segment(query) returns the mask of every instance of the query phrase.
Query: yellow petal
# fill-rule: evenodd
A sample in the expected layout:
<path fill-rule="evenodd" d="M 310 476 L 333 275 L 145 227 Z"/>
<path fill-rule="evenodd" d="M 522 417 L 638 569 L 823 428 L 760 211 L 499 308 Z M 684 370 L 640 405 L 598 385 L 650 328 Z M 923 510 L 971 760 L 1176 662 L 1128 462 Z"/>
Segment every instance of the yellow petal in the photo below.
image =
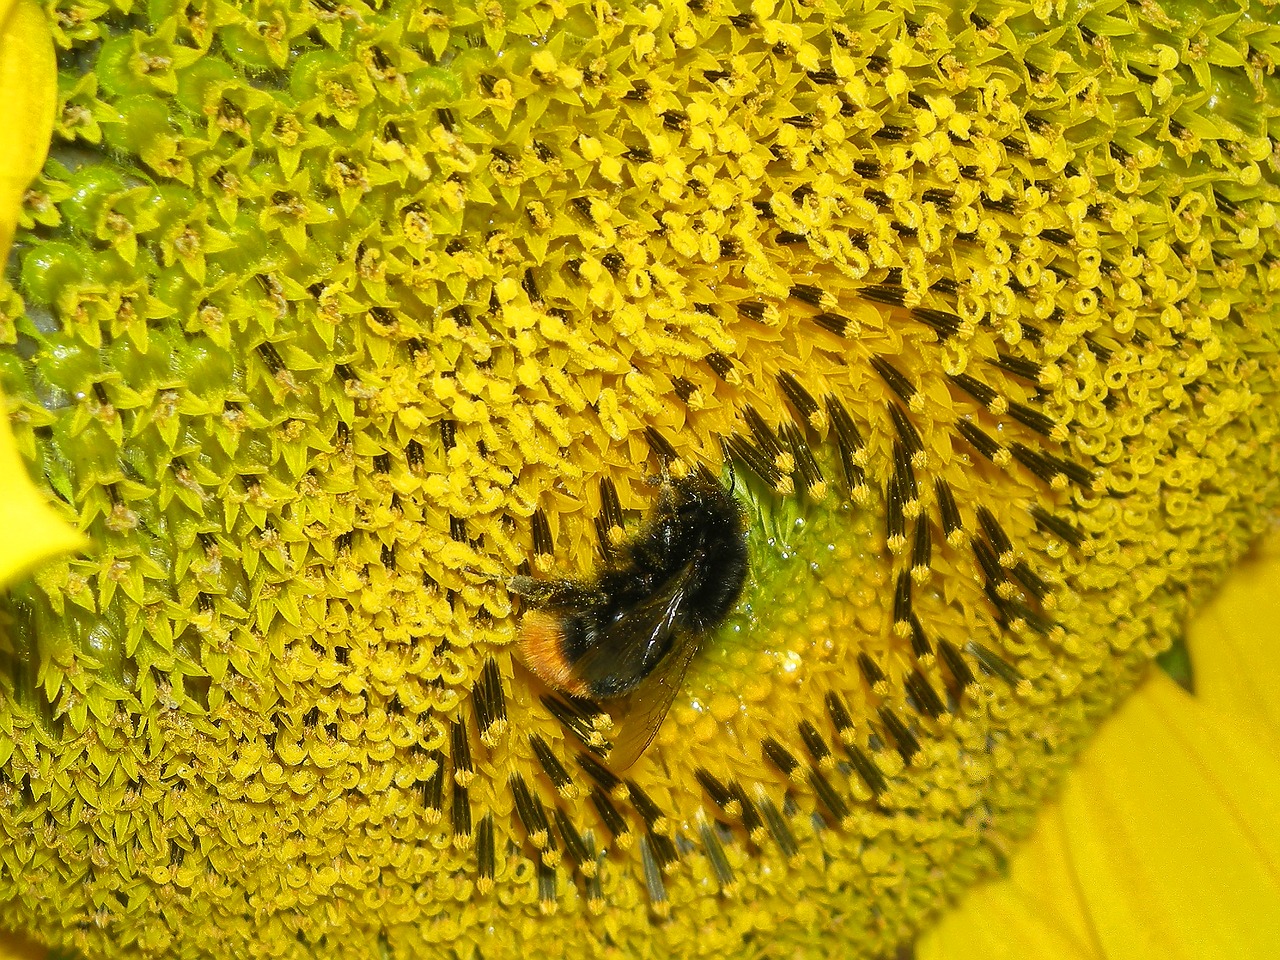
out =
<path fill-rule="evenodd" d="M 0 265 L 6 259 L 21 206 L 24 191 L 43 165 L 47 154 L 55 118 L 57 73 L 53 43 L 46 19 L 39 5 L 31 0 L 0 0 L 0 104 Z"/>
<path fill-rule="evenodd" d="M 1280 955 L 1280 780 L 1280 764 L 1268 742 L 1204 706 L 1158 672 L 1143 685 L 1083 755 L 1063 794 L 1062 809 L 1070 858 L 1091 925 L 1106 957 L 1127 960 L 1233 960 Z"/>
<path fill-rule="evenodd" d="M 975 888 L 915 945 L 918 960 L 1101 960 L 1076 890 L 1062 835 L 1060 814 L 1056 805 L 1048 805 L 1039 815 L 1034 833 L 1027 839 L 1010 865 L 1010 877 Z"/>
<path fill-rule="evenodd" d="M 919 960 L 968 960 L 1034 957 L 1038 960 L 1223 960 L 1280 955 L 1280 762 L 1269 747 L 1275 740 L 1276 676 L 1266 654 L 1276 646 L 1261 625 L 1280 622 L 1273 586 L 1280 581 L 1280 545 L 1274 537 L 1262 545 L 1189 629 L 1198 687 L 1206 690 L 1205 698 L 1194 698 L 1156 671 L 1091 743 L 1068 779 L 1062 799 L 1041 811 L 1034 831 L 1012 860 L 1008 877 L 974 889 L 916 945 Z"/>
<path fill-rule="evenodd" d="M 1276 659 L 1280 642 L 1280 530 L 1267 536 L 1234 572 L 1211 603 L 1199 614 L 1187 632 L 1197 699 L 1236 722 L 1253 728 L 1257 736 L 1273 743 L 1280 742 L 1280 671 Z"/>
<path fill-rule="evenodd" d="M 0 587 L 5 586 L 42 562 L 60 553 L 82 548 L 84 539 L 60 518 L 30 481 L 8 424 L 7 417 L 0 416 L 0 532 Z M 0 412 L 4 409 L 3 395 L 0 395 Z"/>

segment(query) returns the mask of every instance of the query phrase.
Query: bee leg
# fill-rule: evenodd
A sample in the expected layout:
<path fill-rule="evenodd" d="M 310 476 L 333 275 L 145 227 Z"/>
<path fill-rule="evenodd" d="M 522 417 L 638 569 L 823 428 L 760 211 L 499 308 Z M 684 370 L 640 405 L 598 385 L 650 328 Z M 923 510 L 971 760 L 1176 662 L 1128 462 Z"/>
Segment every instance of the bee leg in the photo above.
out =
<path fill-rule="evenodd" d="M 534 607 L 557 606 L 580 606 L 594 597 L 588 589 L 573 581 L 540 579 L 523 575 L 517 575 L 507 579 L 506 585 L 509 592 L 522 598 Z"/>

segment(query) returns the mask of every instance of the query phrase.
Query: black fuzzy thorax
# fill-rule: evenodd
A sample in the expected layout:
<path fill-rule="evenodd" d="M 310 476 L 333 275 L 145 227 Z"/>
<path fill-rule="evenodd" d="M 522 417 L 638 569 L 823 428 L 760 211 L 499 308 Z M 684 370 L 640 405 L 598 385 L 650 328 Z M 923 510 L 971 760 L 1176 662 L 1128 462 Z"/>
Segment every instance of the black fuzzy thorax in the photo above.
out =
<path fill-rule="evenodd" d="M 559 606 L 563 614 L 563 654 L 574 665 L 585 664 L 584 677 L 596 697 L 616 697 L 632 690 L 684 639 L 717 627 L 737 603 L 749 568 L 744 520 L 739 502 L 711 476 L 699 473 L 666 484 L 656 511 L 639 534 L 619 547 L 616 557 L 591 583 L 572 586 L 573 602 Z M 669 612 L 665 628 L 644 634 L 636 629 L 637 612 L 656 609 Z"/>
<path fill-rule="evenodd" d="M 747 550 L 741 509 L 737 501 L 719 484 L 696 476 L 668 485 L 657 513 L 642 532 L 625 546 L 623 563 L 606 569 L 599 579 L 598 590 L 609 599 L 607 608 L 620 609 L 634 606 L 678 581 L 683 587 L 676 620 L 677 628 L 698 633 L 717 626 L 727 616 L 741 593 L 747 570 Z"/>

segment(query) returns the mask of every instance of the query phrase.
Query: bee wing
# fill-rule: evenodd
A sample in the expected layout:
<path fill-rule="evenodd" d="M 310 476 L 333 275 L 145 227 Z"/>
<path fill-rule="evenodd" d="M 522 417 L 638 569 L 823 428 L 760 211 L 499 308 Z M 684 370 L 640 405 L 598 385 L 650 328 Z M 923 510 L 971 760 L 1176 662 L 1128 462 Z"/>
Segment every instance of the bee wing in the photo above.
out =
<path fill-rule="evenodd" d="M 683 586 L 677 581 L 646 599 L 614 614 L 611 619 L 597 623 L 589 648 L 573 663 L 573 671 L 601 699 L 622 698 L 637 688 L 656 670 L 680 642 L 676 629 L 676 616 L 686 596 Z"/>
<path fill-rule="evenodd" d="M 650 675 L 625 702 L 620 711 L 619 727 L 612 739 L 612 745 L 605 759 L 609 767 L 618 773 L 626 769 L 638 759 L 653 740 L 683 683 L 684 676 L 698 648 L 698 643 L 689 635 L 678 641 L 678 646 L 667 655 Z"/>

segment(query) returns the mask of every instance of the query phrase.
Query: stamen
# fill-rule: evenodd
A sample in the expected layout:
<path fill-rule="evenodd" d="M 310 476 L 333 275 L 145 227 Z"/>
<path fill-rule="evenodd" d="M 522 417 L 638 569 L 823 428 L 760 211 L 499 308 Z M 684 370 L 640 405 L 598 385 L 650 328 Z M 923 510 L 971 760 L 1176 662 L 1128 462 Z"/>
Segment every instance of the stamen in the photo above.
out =
<path fill-rule="evenodd" d="M 569 800 L 575 799 L 580 795 L 580 791 L 563 765 L 546 742 L 538 734 L 530 734 L 528 739 L 542 768 L 560 796 Z"/>
<path fill-rule="evenodd" d="M 774 841 L 788 860 L 793 861 L 799 856 L 799 847 L 785 819 L 761 786 L 756 786 L 756 804 Z"/>
<path fill-rule="evenodd" d="M 714 828 L 699 811 L 698 820 L 699 835 L 722 893 L 731 894 L 736 888 L 735 875 Z"/>

